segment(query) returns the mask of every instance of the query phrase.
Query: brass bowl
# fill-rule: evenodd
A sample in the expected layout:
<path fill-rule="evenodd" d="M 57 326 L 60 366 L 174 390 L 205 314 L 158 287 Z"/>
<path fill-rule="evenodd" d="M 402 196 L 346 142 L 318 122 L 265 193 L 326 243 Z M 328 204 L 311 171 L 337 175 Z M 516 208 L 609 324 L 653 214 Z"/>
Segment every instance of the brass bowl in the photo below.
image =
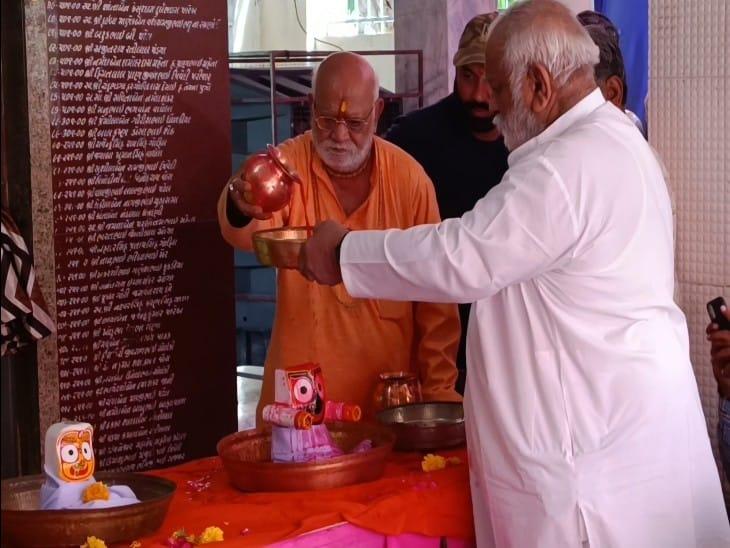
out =
<path fill-rule="evenodd" d="M 465 443 L 466 438 L 465 434 L 463 404 L 456 402 L 428 402 L 410 404 L 394 407 L 380 411 L 377 415 L 377 420 L 391 428 L 396 437 L 395 449 L 405 451 L 417 451 L 443 449 L 459 446 Z"/>
<path fill-rule="evenodd" d="M 219 442 L 217 448 L 230 481 L 239 490 L 250 492 L 294 491 L 319 490 L 372 481 L 380 478 L 384 473 L 386 457 L 390 454 L 395 438 L 388 429 L 374 423 L 335 423 L 327 425 L 332 437 L 339 447 L 345 451 L 345 455 L 319 461 L 300 463 L 277 463 L 271 461 L 271 434 L 269 430 L 247 430 L 229 435 Z M 360 453 L 346 453 L 366 438 L 373 441 L 373 449 Z"/>
<path fill-rule="evenodd" d="M 141 502 L 124 506 L 100 509 L 52 510 L 40 510 L 40 489 L 45 480 L 43 475 L 28 476 L 2 480 L 2 536 L 3 546 L 23 546 L 44 547 L 79 546 L 85 543 L 87 537 L 92 536 L 102 539 L 107 543 L 129 542 L 154 533 L 161 527 L 177 485 L 169 480 L 133 473 L 102 472 L 95 475 L 95 479 L 110 485 L 128 485 Z"/>
<path fill-rule="evenodd" d="M 299 254 L 303 244 L 311 234 L 311 228 L 303 227 L 283 227 L 285 228 L 271 229 L 258 231 L 253 234 L 253 246 L 258 261 L 263 265 L 272 267 L 294 269 L 298 268 Z"/>

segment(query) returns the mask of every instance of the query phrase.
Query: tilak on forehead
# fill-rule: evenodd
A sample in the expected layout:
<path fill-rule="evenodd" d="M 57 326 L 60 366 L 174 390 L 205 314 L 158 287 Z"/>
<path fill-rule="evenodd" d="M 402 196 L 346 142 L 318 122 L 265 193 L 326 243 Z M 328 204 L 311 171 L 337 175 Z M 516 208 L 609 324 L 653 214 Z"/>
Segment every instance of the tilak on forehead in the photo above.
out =
<path fill-rule="evenodd" d="M 339 114 L 342 115 L 346 114 L 348 105 L 346 100 L 344 99 L 342 99 L 339 108 Z"/>

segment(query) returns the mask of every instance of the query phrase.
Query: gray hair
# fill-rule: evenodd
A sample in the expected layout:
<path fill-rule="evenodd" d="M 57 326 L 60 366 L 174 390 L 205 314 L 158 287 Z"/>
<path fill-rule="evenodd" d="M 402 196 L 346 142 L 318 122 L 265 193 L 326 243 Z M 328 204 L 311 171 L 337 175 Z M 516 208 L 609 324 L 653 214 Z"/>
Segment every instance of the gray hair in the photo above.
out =
<path fill-rule="evenodd" d="M 503 62 L 510 79 L 510 84 L 513 91 L 517 90 L 531 65 L 539 64 L 545 67 L 559 85 L 563 85 L 578 71 L 588 68 L 591 74 L 594 66 L 599 62 L 599 48 L 566 7 L 549 0 L 525 0 L 512 6 L 500 16 L 490 28 L 490 35 L 500 27 L 506 27 Z"/>

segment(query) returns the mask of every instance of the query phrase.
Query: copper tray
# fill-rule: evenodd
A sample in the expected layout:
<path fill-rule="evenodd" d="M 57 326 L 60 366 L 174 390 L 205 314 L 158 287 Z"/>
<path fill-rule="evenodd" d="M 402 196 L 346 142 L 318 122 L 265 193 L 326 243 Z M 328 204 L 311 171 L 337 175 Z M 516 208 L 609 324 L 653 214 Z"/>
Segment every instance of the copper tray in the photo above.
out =
<path fill-rule="evenodd" d="M 262 265 L 280 268 L 297 269 L 298 265 L 299 254 L 303 244 L 311 234 L 311 230 L 306 227 L 287 227 L 253 232 L 253 246 L 257 259 Z"/>
<path fill-rule="evenodd" d="M 465 434 L 463 404 L 455 402 L 429 402 L 409 404 L 382 410 L 377 415 L 378 421 L 392 429 L 396 437 L 395 448 L 404 451 L 417 451 L 441 449 L 459 446 L 465 443 Z"/>
<path fill-rule="evenodd" d="M 362 423 L 335 423 L 328 425 L 331 435 L 340 448 L 347 452 L 364 439 L 372 439 L 373 449 L 362 453 L 349 454 L 317 462 L 299 463 L 275 463 L 270 460 L 271 444 L 270 430 L 247 430 L 227 436 L 218 443 L 217 449 L 233 487 L 248 492 L 297 491 L 326 489 L 376 480 L 383 475 L 386 457 L 390 454 L 395 437 L 388 429 L 376 424 Z"/>
<path fill-rule="evenodd" d="M 118 542 L 129 542 L 154 533 L 160 528 L 167 512 L 176 485 L 169 480 L 133 473 L 102 472 L 94 475 L 96 479 L 110 485 L 128 485 L 142 502 L 114 508 L 81 510 L 39 510 L 40 489 L 46 478 L 42 475 L 20 477 L 2 481 L 2 541 L 4 546 L 23 546 L 44 547 L 81 546 L 90 535 L 102 539 L 108 544 Z"/>

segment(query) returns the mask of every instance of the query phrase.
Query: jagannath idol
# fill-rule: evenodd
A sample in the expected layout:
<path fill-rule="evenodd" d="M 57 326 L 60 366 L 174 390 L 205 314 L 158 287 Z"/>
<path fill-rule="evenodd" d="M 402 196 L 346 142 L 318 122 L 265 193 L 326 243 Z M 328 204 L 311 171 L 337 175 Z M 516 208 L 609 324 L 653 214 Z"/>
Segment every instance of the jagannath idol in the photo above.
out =
<path fill-rule="evenodd" d="M 319 365 L 309 363 L 275 371 L 275 403 L 267 405 L 263 408 L 263 420 L 272 424 L 271 459 L 275 462 L 302 462 L 325 459 L 340 456 L 345 454 L 335 443 L 325 423 L 334 421 L 355 422 L 360 420 L 362 413 L 358 405 L 326 400 L 324 379 Z M 368 450 L 373 446 L 371 440 L 363 440 L 352 452 L 360 452 Z"/>
<path fill-rule="evenodd" d="M 40 493 L 41 509 L 46 510 L 107 508 L 132 504 L 140 502 L 129 487 L 121 485 L 107 485 L 96 481 L 93 475 L 95 468 L 95 459 L 93 447 L 93 429 L 90 424 L 79 422 L 60 422 L 52 425 L 47 431 L 45 439 L 45 458 L 44 471 L 46 478 Z"/>

